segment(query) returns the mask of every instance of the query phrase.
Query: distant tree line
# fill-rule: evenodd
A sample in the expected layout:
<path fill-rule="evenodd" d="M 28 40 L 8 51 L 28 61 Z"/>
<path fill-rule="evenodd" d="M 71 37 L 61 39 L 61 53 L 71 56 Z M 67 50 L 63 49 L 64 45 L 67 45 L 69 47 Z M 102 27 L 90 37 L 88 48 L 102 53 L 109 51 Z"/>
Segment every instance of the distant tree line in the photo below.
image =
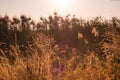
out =
<path fill-rule="evenodd" d="M 11 20 L 8 15 L 4 16 L 0 16 L 0 47 L 3 48 L 7 48 L 6 46 L 12 45 L 17 46 L 27 46 L 31 44 L 32 44 L 33 38 L 35 36 L 40 34 L 38 33 L 42 33 L 51 38 L 54 38 L 56 42 L 51 46 L 53 46 L 56 44 L 62 44 L 62 45 L 66 44 L 70 47 L 72 48 L 76 48 L 80 51 L 82 52 L 93 51 L 99 52 L 102 51 L 102 44 L 107 43 L 112 43 L 112 40 L 110 34 L 109 37 L 107 33 L 113 33 L 114 31 L 114 35 L 116 34 L 120 35 L 120 19 L 114 17 L 108 20 L 109 19 L 104 19 L 100 17 L 97 17 L 89 20 L 85 20 L 80 18 L 77 18 L 74 14 L 71 19 L 70 15 L 68 15 L 64 18 L 60 16 L 59 16 L 55 11 L 54 16 L 50 16 L 47 18 L 43 18 L 41 17 L 39 22 L 36 22 L 29 17 L 25 16 L 26 15 L 21 15 L 20 18 L 14 17 Z M 3 45 L 4 43 L 8 45 Z"/>

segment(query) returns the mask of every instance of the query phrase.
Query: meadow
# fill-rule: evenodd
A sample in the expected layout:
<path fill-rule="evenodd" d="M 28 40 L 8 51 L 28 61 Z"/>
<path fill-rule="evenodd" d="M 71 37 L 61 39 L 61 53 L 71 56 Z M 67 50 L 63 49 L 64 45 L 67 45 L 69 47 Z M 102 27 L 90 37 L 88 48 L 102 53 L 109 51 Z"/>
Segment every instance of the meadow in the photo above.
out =
<path fill-rule="evenodd" d="M 40 17 L 40 21 L 36 22 L 29 17 L 25 15 L 21 15 L 20 18 L 15 17 L 11 18 L 8 18 L 10 17 L 6 15 L 4 16 L 0 16 L 0 80 L 120 80 L 120 19 L 116 17 L 113 17 L 109 19 L 101 18 L 103 17 L 97 17 L 92 19 L 86 20 L 81 18 L 77 18 L 74 14 L 73 16 L 67 15 L 66 17 L 62 17 L 60 16 L 55 12 L 53 16 L 48 16 L 48 18 L 46 18 Z"/>

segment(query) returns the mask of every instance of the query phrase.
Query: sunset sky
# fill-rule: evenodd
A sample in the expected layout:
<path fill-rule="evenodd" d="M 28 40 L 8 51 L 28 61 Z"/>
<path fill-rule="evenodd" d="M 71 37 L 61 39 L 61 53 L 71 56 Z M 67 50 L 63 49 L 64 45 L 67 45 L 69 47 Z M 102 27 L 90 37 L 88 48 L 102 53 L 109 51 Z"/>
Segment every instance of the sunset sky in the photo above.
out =
<path fill-rule="evenodd" d="M 97 16 L 108 17 L 106 18 L 113 16 L 115 16 L 120 17 L 120 0 L 0 0 L 0 15 L 4 15 L 6 14 L 10 16 L 18 16 L 22 14 L 24 14 L 28 16 L 30 16 L 34 19 L 38 20 L 40 16 L 47 17 L 50 15 L 53 15 L 54 11 L 58 12 L 58 14 L 64 16 L 68 14 L 74 15 L 72 14 L 74 14 L 78 16 L 78 17 L 89 18 Z"/>

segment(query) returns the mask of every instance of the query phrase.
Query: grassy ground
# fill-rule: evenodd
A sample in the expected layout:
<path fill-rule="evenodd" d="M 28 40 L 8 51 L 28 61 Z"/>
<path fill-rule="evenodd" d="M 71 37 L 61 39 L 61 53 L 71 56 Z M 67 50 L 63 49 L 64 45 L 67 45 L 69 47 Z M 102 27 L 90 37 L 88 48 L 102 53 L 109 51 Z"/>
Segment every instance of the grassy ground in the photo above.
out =
<path fill-rule="evenodd" d="M 116 55 L 112 54 L 110 54 L 105 57 L 104 58 L 96 53 L 92 52 L 89 52 L 89 51 L 86 53 L 85 54 L 81 53 L 74 48 L 70 48 L 66 45 L 65 47 L 64 45 L 64 49 L 61 49 L 59 45 L 55 45 L 55 47 L 53 48 L 51 48 L 50 43 L 51 40 L 47 37 L 45 35 L 41 34 L 40 36 L 34 39 L 34 48 L 31 44 L 26 50 L 26 53 L 20 52 L 19 48 L 11 45 L 10 49 L 6 51 L 11 57 L 6 56 L 4 51 L 1 48 L 0 50 L 0 54 L 1 52 L 2 56 L 0 56 L 0 80 L 120 80 L 120 63 L 119 63 L 115 61 L 116 57 Z M 25 56 L 23 56 L 23 54 L 28 54 Z"/>

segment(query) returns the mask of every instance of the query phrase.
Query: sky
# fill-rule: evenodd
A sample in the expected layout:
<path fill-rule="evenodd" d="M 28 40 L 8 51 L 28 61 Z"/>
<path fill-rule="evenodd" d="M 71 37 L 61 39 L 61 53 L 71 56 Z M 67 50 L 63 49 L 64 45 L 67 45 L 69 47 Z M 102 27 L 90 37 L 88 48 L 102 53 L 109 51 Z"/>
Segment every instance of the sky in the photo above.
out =
<path fill-rule="evenodd" d="M 40 20 L 38 19 L 42 16 L 43 17 L 48 17 L 49 15 L 53 15 L 54 11 L 56 11 L 59 15 L 64 16 L 66 16 L 68 14 L 72 15 L 74 14 L 79 17 L 88 18 L 96 17 L 97 16 L 101 16 L 107 18 L 114 16 L 116 17 L 120 17 L 120 0 L 0 0 L 0 15 L 2 15 L 2 16 L 7 14 L 8 15 L 12 17 L 14 16 L 17 17 L 23 14 L 24 14 L 33 18 L 33 19 Z"/>

